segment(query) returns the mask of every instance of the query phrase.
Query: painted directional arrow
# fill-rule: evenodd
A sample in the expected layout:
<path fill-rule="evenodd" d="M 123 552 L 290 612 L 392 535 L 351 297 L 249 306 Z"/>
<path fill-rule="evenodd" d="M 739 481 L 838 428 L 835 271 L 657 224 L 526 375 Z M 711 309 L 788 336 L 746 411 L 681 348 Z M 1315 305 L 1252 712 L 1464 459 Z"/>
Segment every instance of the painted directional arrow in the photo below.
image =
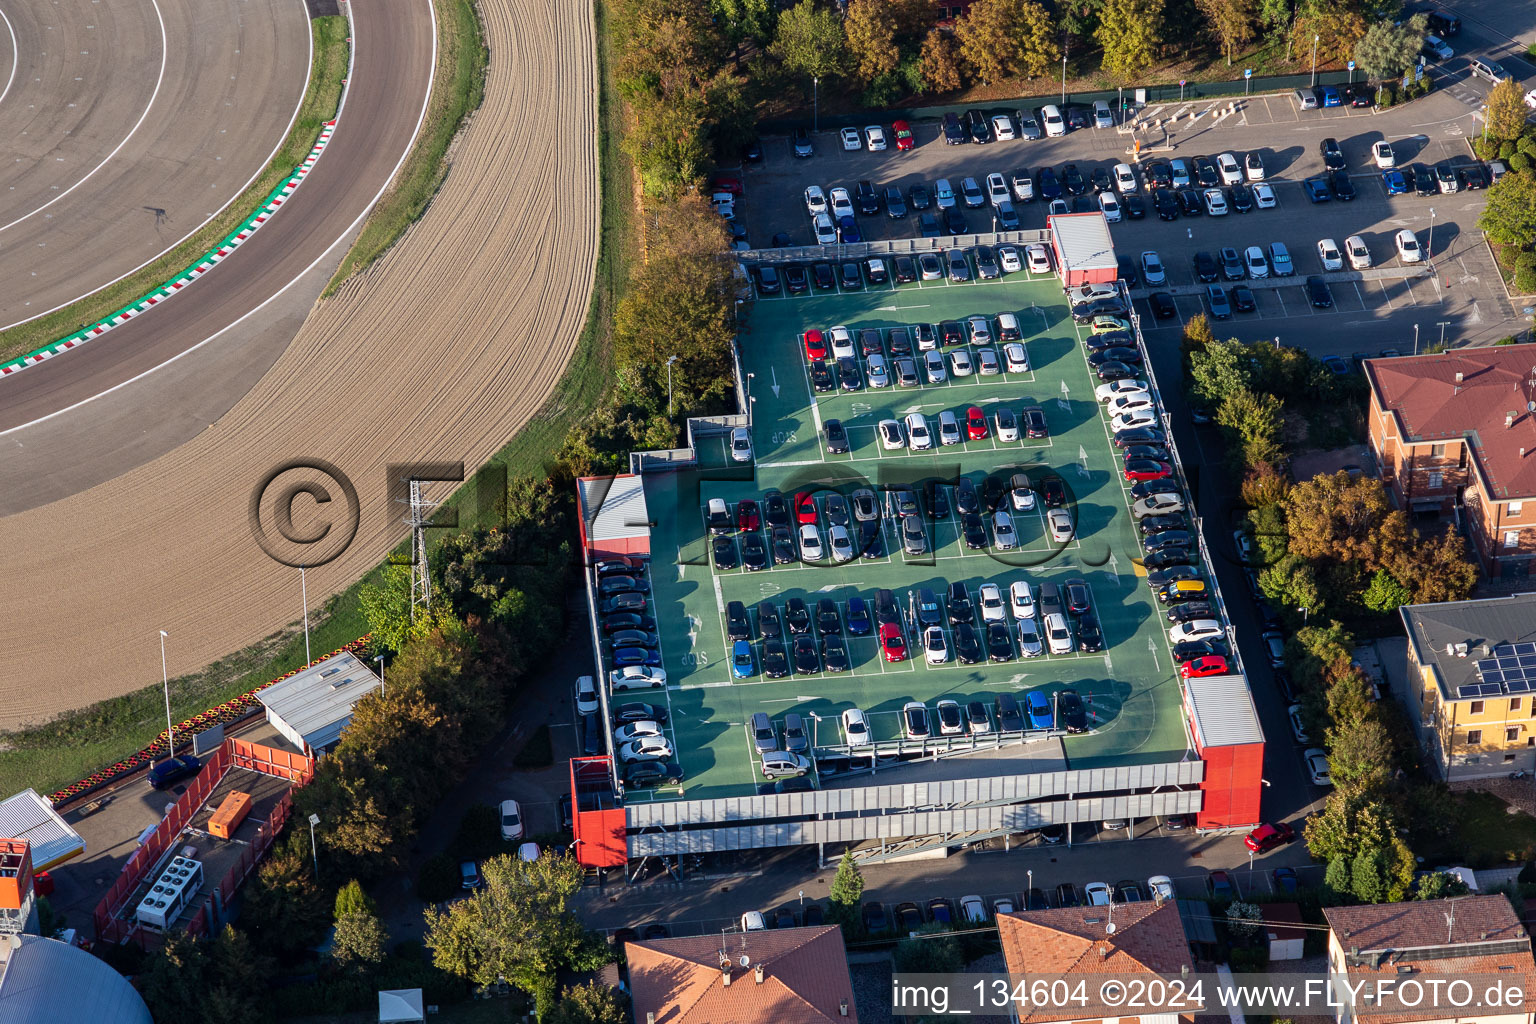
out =
<path fill-rule="evenodd" d="M 776 378 L 776 369 L 770 367 L 772 378 L 771 389 L 776 399 L 779 396 L 781 387 Z"/>

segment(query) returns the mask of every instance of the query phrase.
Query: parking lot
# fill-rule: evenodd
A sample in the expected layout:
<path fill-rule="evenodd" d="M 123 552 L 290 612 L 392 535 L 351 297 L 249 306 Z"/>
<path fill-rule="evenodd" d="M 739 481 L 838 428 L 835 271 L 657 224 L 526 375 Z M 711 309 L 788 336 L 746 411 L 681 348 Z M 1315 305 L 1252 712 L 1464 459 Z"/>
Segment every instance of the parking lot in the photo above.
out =
<path fill-rule="evenodd" d="M 1170 759 L 1187 748 L 1165 617 L 1133 559 L 1141 556 L 1127 489 L 1081 341 L 1055 277 L 1020 271 L 992 281 L 889 283 L 759 299 L 743 346 L 752 402 L 755 469 L 732 463 L 722 446 L 704 445 L 698 471 L 645 476 L 652 533 L 651 581 L 670 710 L 669 732 L 690 798 L 738 795 L 764 783 L 748 722 L 755 712 L 768 712 L 781 738 L 786 713 L 799 714 L 820 757 L 814 781 L 823 787 L 869 762 L 847 749 L 840 712 L 861 708 L 877 746 L 905 737 L 903 751 L 881 750 L 882 767 L 914 752 L 983 746 L 991 757 L 1025 757 L 1085 767 Z M 867 348 L 856 357 L 860 387 L 816 391 L 804 346 L 804 332 L 846 325 L 861 348 L 867 337 L 889 362 L 894 330 L 982 315 L 991 326 L 1003 312 L 1016 315 L 1029 363 L 990 374 L 953 372 L 960 352 L 979 370 L 986 344 L 940 344 L 945 379 L 870 386 Z M 1026 655 L 1013 608 L 996 610 L 1003 634 L 987 635 L 981 588 L 994 583 L 1007 605 L 1011 584 L 1026 580 L 1039 601 L 1044 583 L 1064 586 L 1069 579 L 1085 582 L 1103 650 Z M 765 676 L 762 610 L 769 604 L 784 617 L 795 598 L 815 617 L 821 600 L 833 602 L 832 645 L 846 651 L 847 665 L 830 666 L 825 637 L 813 641 L 809 666 L 795 666 L 793 628 L 783 630 L 788 673 L 775 680 Z M 1084 698 L 1089 731 L 1070 735 L 1042 729 L 1011 733 L 1000 747 L 997 695 L 1043 690 L 1054 701 L 1068 687 Z M 791 538 L 813 517 L 816 540 L 830 549 L 834 523 L 848 521 L 859 552 L 840 562 L 830 550 L 802 561 L 803 543 L 775 546 L 768 522 L 739 529 L 739 502 L 751 499 L 765 521 L 771 494 L 785 496 Z M 980 435 L 914 452 L 906 425 L 895 449 L 876 439 L 876 425 L 920 412 L 935 434 L 945 411 L 964 427 L 978 415 L 986 421 Z M 983 704 L 991 732 L 977 739 L 945 736 L 937 711 L 940 700 Z M 882 589 L 895 601 L 906 656 L 892 660 L 873 623 L 850 614 L 857 598 L 876 619 Z M 948 590 L 963 585 L 981 648 L 975 664 L 963 664 Z M 946 657 L 930 664 L 922 645 L 920 597 L 925 588 L 938 599 Z M 872 490 L 877 514 L 867 538 L 831 505 Z M 737 601 L 748 614 L 749 664 L 733 668 L 728 610 Z M 1048 482 L 1058 483 L 1073 529 L 1067 540 L 1053 540 L 1046 523 Z M 721 499 L 731 518 L 723 537 L 725 567 L 704 524 L 710 499 Z M 981 502 L 982 534 L 967 539 L 960 512 L 962 487 L 973 487 Z M 913 741 L 902 714 L 910 701 L 926 704 L 932 736 Z M 1005 489 L 1016 472 L 1026 473 L 1036 491 L 1020 509 Z M 828 453 L 825 426 L 834 419 L 847 428 L 848 452 Z M 1022 417 L 1030 405 L 1044 413 L 1049 436 L 1028 438 Z M 902 516 L 894 504 L 906 489 L 921 506 L 918 516 Z M 1019 437 L 997 427 L 1003 409 L 1020 421 Z M 762 567 L 740 566 L 750 533 Z M 1011 545 L 990 510 L 995 501 L 1007 512 Z M 1084 634 L 1081 614 L 1069 616 L 1077 647 Z M 875 773 L 874 782 L 900 781 L 900 768 Z M 795 496 L 813 495 L 803 518 Z"/>

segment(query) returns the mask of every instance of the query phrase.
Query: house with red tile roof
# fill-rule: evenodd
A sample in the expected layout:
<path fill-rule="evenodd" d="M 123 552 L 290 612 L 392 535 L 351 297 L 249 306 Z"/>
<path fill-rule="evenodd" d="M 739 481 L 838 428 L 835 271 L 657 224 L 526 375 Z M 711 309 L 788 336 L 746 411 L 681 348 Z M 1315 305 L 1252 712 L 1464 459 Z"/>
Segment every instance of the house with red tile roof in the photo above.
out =
<path fill-rule="evenodd" d="M 1433 1024 L 1475 1021 L 1479 1024 L 1531 1024 L 1536 1006 L 1536 966 L 1529 937 L 1505 895 L 1475 895 L 1452 899 L 1327 908 L 1323 911 L 1329 926 L 1328 959 L 1330 975 L 1343 976 L 1346 985 L 1335 984 L 1336 1019 L 1343 1024 L 1359 1019 L 1362 1024 Z M 1365 998 L 1366 993 L 1403 991 L 1404 1002 L 1412 1000 L 1411 991 L 1434 991 L 1432 980 L 1456 978 L 1481 978 L 1473 988 L 1480 997 L 1491 983 L 1524 990 L 1524 1002 L 1512 1008 L 1456 1008 L 1425 998 L 1422 1006 L 1410 1008 Z M 1362 995 L 1355 1001 L 1341 994 L 1346 986 Z M 1420 990 L 1404 987 L 1411 981 L 1420 982 Z"/>
<path fill-rule="evenodd" d="M 1536 344 L 1465 349 L 1430 355 L 1365 360 L 1364 368 L 1370 386 L 1369 439 L 1383 478 L 1404 510 L 1456 514 L 1464 520 L 1483 570 L 1491 578 L 1528 576 L 1536 551 Z"/>
<path fill-rule="evenodd" d="M 1162 901 L 1051 909 L 998 915 L 997 921 L 1002 949 L 1009 974 L 1060 977 L 1113 975 L 1122 978 L 1141 974 L 1179 977 L 1197 970 L 1176 901 Z M 1026 1024 L 1104 1020 L 1101 1014 L 1066 1008 L 1026 1007 L 1018 1019 Z M 1120 1016 L 1119 1024 L 1139 1024 L 1139 1018 Z M 1179 1014 L 1179 1020 L 1194 1021 L 1194 1014 Z M 1174 1017 L 1159 1015 L 1158 1021 L 1171 1021 Z"/>
<path fill-rule="evenodd" d="M 841 928 L 833 925 L 710 935 L 629 942 L 625 948 L 635 1024 L 856 1024 L 858 1019 Z"/>

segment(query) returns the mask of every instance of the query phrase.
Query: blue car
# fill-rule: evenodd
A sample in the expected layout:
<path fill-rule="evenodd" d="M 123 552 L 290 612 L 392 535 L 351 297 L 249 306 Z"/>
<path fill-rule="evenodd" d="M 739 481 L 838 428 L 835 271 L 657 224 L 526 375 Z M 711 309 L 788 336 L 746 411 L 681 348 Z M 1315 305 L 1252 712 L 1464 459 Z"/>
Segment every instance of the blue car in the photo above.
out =
<path fill-rule="evenodd" d="M 1031 727 L 1037 729 L 1051 729 L 1054 725 L 1050 699 L 1040 690 L 1034 690 L 1027 695 L 1027 710 Z"/>
<path fill-rule="evenodd" d="M 733 674 L 736 678 L 743 679 L 748 678 L 755 674 L 755 666 L 750 643 L 743 640 L 733 642 L 731 665 Z"/>
<path fill-rule="evenodd" d="M 1331 201 L 1332 195 L 1326 179 L 1322 177 L 1306 178 L 1303 183 L 1304 189 L 1309 200 L 1313 203 L 1319 203 Z"/>
<path fill-rule="evenodd" d="M 1207 298 L 1213 317 L 1217 319 L 1229 319 L 1232 315 L 1231 305 L 1222 287 L 1218 285 L 1207 285 Z"/>
<path fill-rule="evenodd" d="M 612 657 L 614 668 L 621 668 L 636 665 L 658 667 L 662 665 L 661 656 L 658 651 L 637 647 L 624 647 L 614 650 Z"/>
<path fill-rule="evenodd" d="M 1320 94 L 1323 107 L 1337 107 L 1342 105 L 1342 95 L 1339 89 L 1333 86 L 1323 86 L 1320 91 Z"/>
<path fill-rule="evenodd" d="M 1405 177 L 1401 171 L 1394 169 L 1383 171 L 1382 178 L 1387 195 L 1398 195 L 1406 193 L 1407 185 Z"/>
<path fill-rule="evenodd" d="M 846 628 L 849 635 L 860 636 L 871 634 L 872 622 L 868 606 L 862 597 L 852 597 L 847 601 L 846 622 Z"/>
<path fill-rule="evenodd" d="M 850 216 L 845 215 L 839 218 L 838 228 L 839 240 L 843 243 L 855 243 L 861 241 L 861 236 L 854 218 Z"/>

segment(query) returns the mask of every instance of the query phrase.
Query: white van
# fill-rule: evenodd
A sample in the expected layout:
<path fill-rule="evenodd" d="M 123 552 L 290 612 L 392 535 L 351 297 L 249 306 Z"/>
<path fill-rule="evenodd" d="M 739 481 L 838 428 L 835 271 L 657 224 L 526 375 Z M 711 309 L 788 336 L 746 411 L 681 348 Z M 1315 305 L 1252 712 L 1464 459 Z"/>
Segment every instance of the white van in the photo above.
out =
<path fill-rule="evenodd" d="M 1042 107 L 1041 114 L 1047 136 L 1052 137 L 1061 137 L 1067 135 L 1067 125 L 1058 106 L 1053 104 L 1049 104 Z"/>

